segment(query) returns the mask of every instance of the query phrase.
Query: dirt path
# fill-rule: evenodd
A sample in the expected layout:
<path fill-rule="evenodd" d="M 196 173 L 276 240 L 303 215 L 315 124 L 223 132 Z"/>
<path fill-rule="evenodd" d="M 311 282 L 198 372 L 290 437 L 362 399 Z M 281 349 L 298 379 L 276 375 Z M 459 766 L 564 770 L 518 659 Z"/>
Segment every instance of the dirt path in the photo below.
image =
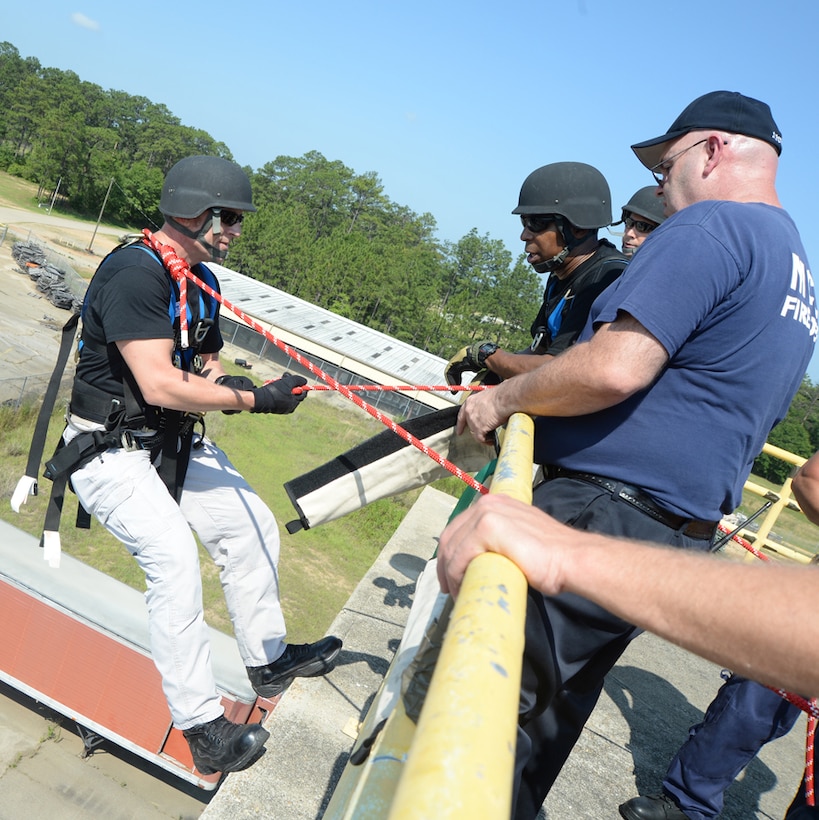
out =
<path fill-rule="evenodd" d="M 16 241 L 31 242 L 60 255 L 70 267 L 83 277 L 90 277 L 103 255 L 117 244 L 118 237 L 111 234 L 111 229 L 98 232 L 94 242 L 95 254 L 85 251 L 95 226 L 42 213 L 35 213 L 0 205 L 0 335 L 0 355 L 3 361 L 3 374 L 0 380 L 0 401 L 13 397 L 15 388 L 10 382 L 20 382 L 27 377 L 49 375 L 55 361 L 59 345 L 59 330 L 70 315 L 69 311 L 55 307 L 37 288 L 34 280 L 21 271 L 12 257 L 12 247 Z"/>

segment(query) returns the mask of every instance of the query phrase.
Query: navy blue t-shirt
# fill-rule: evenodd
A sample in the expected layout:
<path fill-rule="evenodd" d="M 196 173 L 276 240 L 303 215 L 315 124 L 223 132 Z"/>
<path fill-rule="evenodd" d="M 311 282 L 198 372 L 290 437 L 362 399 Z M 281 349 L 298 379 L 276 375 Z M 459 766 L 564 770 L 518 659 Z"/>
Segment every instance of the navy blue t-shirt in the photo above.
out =
<path fill-rule="evenodd" d="M 651 387 L 606 410 L 583 416 L 537 420 L 536 461 L 615 478 L 641 487 L 668 510 L 697 519 L 716 520 L 738 507 L 744 483 L 772 428 L 785 414 L 804 376 L 818 335 L 814 285 L 797 227 L 784 210 L 763 204 L 708 201 L 691 205 L 670 218 L 651 234 L 621 277 L 596 300 L 579 343 L 590 337 L 595 327 L 614 321 L 620 312 L 630 314 L 658 339 L 669 355 L 668 365 Z"/>

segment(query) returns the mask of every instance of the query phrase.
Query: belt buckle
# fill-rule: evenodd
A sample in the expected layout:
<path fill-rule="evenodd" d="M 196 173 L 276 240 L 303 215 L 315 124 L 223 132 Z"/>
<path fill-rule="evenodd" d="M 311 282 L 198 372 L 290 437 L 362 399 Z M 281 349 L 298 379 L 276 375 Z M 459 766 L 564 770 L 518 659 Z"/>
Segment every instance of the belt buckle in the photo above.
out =
<path fill-rule="evenodd" d="M 133 435 L 131 430 L 126 429 L 121 432 L 120 439 L 122 449 L 129 452 L 133 452 L 141 449 L 141 446 Z"/>

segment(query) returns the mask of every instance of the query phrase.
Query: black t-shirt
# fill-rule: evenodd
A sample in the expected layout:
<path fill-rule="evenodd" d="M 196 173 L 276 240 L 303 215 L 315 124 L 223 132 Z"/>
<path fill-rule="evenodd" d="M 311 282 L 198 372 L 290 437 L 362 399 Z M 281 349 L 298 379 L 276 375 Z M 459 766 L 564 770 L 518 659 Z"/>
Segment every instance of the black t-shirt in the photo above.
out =
<path fill-rule="evenodd" d="M 179 297 L 168 273 L 157 256 L 144 245 L 133 245 L 115 251 L 103 261 L 89 284 L 83 315 L 83 347 L 76 371 L 77 377 L 113 396 L 123 396 L 123 372 L 125 364 L 114 342 L 143 339 L 173 339 L 179 323 Z M 218 303 L 214 322 L 198 349 L 203 353 L 214 353 L 222 348 L 223 342 L 218 325 Z M 189 305 L 200 305 L 200 297 L 204 302 L 205 316 L 211 315 L 212 299 L 189 280 L 187 284 L 187 298 Z M 192 270 L 193 274 L 206 281 L 198 264 Z M 173 324 L 170 313 L 172 304 L 175 318 Z"/>
<path fill-rule="evenodd" d="M 547 282 L 542 305 L 531 327 L 533 339 L 540 335 L 541 340 L 534 353 L 556 355 L 571 346 L 578 338 L 586 323 L 593 302 L 624 270 L 628 260 L 608 240 L 601 240 L 593 256 L 580 265 L 568 278 L 562 280 L 552 274 Z"/>

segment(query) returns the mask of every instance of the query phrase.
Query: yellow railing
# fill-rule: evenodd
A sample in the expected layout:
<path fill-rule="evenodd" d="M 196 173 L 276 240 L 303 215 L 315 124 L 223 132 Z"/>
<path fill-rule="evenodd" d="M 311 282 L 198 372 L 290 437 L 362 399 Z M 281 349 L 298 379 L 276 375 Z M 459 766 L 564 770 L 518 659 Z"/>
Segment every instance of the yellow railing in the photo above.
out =
<path fill-rule="evenodd" d="M 778 490 L 770 490 L 750 480 L 745 482 L 744 489 L 749 492 L 771 503 L 765 514 L 761 516 L 758 530 L 753 532 L 742 525 L 736 534 L 752 542 L 760 552 L 764 549 L 800 563 L 808 563 L 810 555 L 771 539 L 771 533 L 780 514 L 786 508 L 801 512 L 799 505 L 791 496 L 792 473 L 786 479 Z M 763 452 L 799 468 L 805 463 L 806 459 L 776 446 L 766 443 L 763 448 Z M 758 560 L 748 552 L 747 561 Z"/>
<path fill-rule="evenodd" d="M 324 816 L 326 820 L 388 818 L 392 820 L 464 818 L 505 820 L 510 816 L 526 603 L 526 580 L 518 568 L 505 557 L 488 553 L 471 562 L 451 613 L 446 634 L 416 727 L 409 718 L 403 700 L 397 703 L 363 763 L 345 768 Z M 532 503 L 533 422 L 530 417 L 516 413 L 507 425 L 490 490 Z"/>

